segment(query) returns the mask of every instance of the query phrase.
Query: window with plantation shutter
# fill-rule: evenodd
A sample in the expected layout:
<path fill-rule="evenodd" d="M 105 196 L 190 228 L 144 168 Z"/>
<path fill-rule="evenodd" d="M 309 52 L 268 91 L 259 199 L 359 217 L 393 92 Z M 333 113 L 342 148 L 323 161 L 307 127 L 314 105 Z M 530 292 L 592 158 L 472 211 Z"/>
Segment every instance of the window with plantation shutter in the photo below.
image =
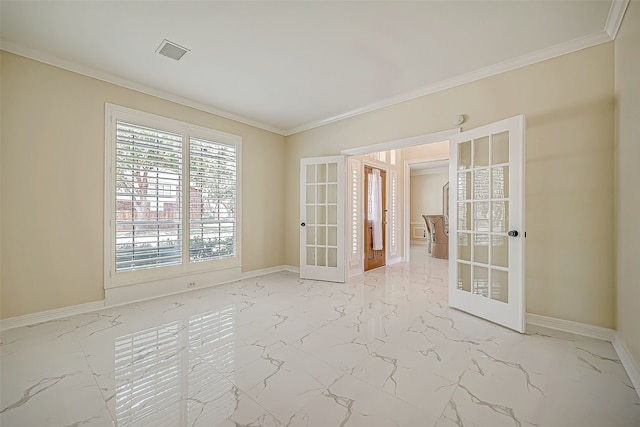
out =
<path fill-rule="evenodd" d="M 215 272 L 230 269 L 240 273 L 240 225 L 238 221 L 240 213 L 240 181 L 241 137 L 126 108 L 107 104 L 106 109 L 105 192 L 105 288 L 143 283 L 162 283 L 166 286 L 191 287 L 214 280 Z"/>
<path fill-rule="evenodd" d="M 194 262 L 235 256 L 236 206 L 236 151 L 234 146 L 227 145 L 198 138 L 190 138 L 190 217 L 189 221 L 190 239 L 190 260 Z"/>
<path fill-rule="evenodd" d="M 182 262 L 181 239 L 182 136 L 177 134 L 119 121 L 116 124 L 117 145 L 116 168 L 116 271 L 124 271 L 152 267 L 178 264 Z"/>

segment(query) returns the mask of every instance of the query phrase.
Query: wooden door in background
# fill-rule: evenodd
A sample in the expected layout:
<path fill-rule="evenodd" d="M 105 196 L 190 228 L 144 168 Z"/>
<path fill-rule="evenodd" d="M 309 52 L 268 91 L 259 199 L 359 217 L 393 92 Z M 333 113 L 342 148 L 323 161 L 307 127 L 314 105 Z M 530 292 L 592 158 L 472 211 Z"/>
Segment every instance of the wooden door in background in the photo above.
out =
<path fill-rule="evenodd" d="M 382 201 L 381 199 L 383 216 L 382 227 L 382 236 L 383 246 L 382 250 L 373 250 L 373 239 L 372 232 L 373 228 L 371 220 L 369 218 L 369 175 L 373 173 L 373 169 L 378 169 L 367 165 L 364 166 L 364 214 L 365 218 L 364 223 L 365 227 L 364 234 L 364 242 L 365 246 L 364 255 L 364 271 L 383 266 L 386 264 L 386 211 L 386 171 L 379 169 L 381 179 Z"/>

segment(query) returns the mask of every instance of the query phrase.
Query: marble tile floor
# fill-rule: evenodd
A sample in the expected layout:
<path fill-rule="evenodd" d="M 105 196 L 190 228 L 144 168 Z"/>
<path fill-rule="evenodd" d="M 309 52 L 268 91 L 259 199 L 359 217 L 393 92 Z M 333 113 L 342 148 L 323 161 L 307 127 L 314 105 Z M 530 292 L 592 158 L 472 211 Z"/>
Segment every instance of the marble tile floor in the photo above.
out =
<path fill-rule="evenodd" d="M 0 355 L 1 382 L 0 426 L 260 426 L 371 427 L 406 426 L 469 427 L 532 426 L 585 427 L 640 426 L 640 400 L 610 343 L 569 334 L 533 328 L 521 335 L 447 307 L 447 262 L 422 256 L 425 247 L 417 247 L 411 262 L 380 268 L 341 284 L 301 280 L 296 274 L 283 272 L 140 303 L 132 304 L 1 332 Z"/>

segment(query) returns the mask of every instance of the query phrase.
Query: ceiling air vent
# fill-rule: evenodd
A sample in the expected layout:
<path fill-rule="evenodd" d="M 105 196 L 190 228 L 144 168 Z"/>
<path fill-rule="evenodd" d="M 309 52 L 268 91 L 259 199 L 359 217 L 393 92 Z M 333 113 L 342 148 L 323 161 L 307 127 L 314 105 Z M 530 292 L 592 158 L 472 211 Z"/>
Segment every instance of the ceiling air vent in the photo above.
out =
<path fill-rule="evenodd" d="M 185 53 L 189 51 L 189 50 L 170 41 L 164 39 L 156 51 L 156 52 L 175 60 L 180 60 Z"/>

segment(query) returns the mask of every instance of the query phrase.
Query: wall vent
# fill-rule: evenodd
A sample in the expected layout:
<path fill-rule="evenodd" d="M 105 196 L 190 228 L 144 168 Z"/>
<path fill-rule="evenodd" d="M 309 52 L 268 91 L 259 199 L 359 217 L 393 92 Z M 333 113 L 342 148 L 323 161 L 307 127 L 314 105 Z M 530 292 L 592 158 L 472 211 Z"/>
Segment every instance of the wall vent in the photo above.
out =
<path fill-rule="evenodd" d="M 177 61 L 181 59 L 184 54 L 190 50 L 174 43 L 166 39 L 164 39 L 156 51 L 156 52 L 168 57 Z"/>

